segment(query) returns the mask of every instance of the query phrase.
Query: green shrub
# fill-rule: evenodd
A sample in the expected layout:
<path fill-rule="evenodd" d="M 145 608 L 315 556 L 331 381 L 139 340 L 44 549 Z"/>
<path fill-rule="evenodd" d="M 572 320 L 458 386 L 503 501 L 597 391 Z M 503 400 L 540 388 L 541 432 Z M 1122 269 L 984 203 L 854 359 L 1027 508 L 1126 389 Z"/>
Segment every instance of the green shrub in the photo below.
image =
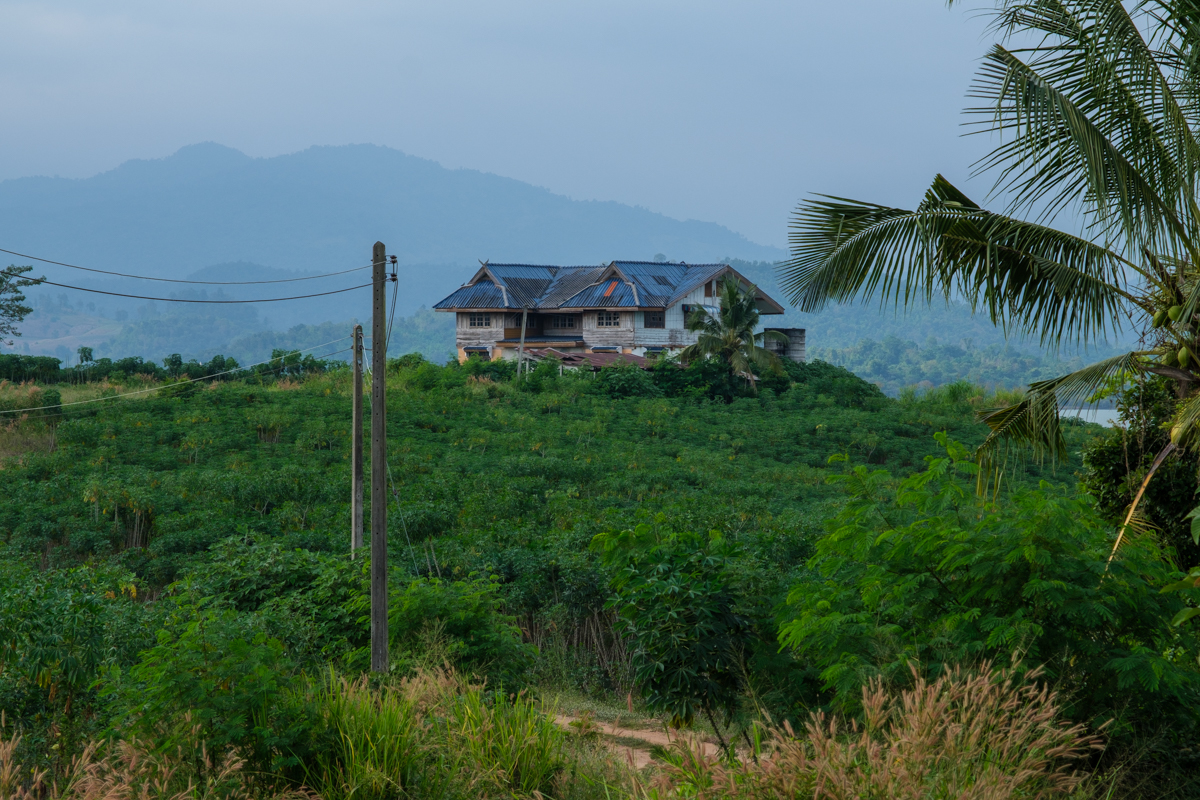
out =
<path fill-rule="evenodd" d="M 727 726 L 736 709 L 742 688 L 744 651 L 748 648 L 750 623 L 735 612 L 728 572 L 731 547 L 716 531 L 707 537 L 690 533 L 657 534 L 645 523 L 633 530 L 596 536 L 593 546 L 624 562 L 612 581 L 615 596 L 610 604 L 619 614 L 618 628 L 630 643 L 635 679 L 650 711 L 668 713 L 672 727 L 689 727 L 698 713 L 706 715 L 720 736 L 714 715 L 722 714 Z"/>
<path fill-rule="evenodd" d="M 218 762 L 231 753 L 242 756 L 255 769 L 277 773 L 295 767 L 313 733 L 311 715 L 285 700 L 293 679 L 293 667 L 280 641 L 268 636 L 255 617 L 181 602 L 158 635 L 158 644 L 144 652 L 140 661 L 126 672 L 114 667 L 106 677 L 104 692 L 114 707 L 113 729 L 153 745 L 157 751 L 172 752 L 181 749 L 194 757 L 193 768 L 202 779 L 206 766 L 201 751 Z"/>
<path fill-rule="evenodd" d="M 651 374 L 630 362 L 619 360 L 601 369 L 595 382 L 596 390 L 615 398 L 636 397 L 659 397 L 662 393 L 661 389 L 656 385 Z"/>
<path fill-rule="evenodd" d="M 846 488 L 847 504 L 831 521 L 810 565 L 818 577 L 794 587 L 779 638 L 800 657 L 813 661 L 843 706 L 854 706 L 861 687 L 874 678 L 905 681 L 912 664 L 922 664 L 936 677 L 954 664 L 1019 655 L 1028 666 L 1045 665 L 1048 679 L 1064 689 L 1069 716 L 1098 725 L 1113 719 L 1109 733 L 1116 736 L 1170 722 L 1178 733 L 1195 730 L 1200 704 L 1200 675 L 1195 660 L 1200 644 L 1195 634 L 1169 625 L 1184 601 L 1159 590 L 1177 574 L 1150 537 L 1135 537 L 1107 564 L 1116 531 L 1099 514 L 1092 499 L 1042 483 L 1039 488 L 1019 490 L 991 505 L 973 494 L 975 467 L 964 448 L 939 434 L 948 456 L 927 459 L 927 469 L 894 485 L 887 472 L 859 467 L 832 479 Z"/>
<path fill-rule="evenodd" d="M 454 666 L 509 687 L 518 685 L 534 654 L 533 648 L 523 643 L 515 619 L 503 613 L 499 582 L 494 578 L 474 577 L 468 580 L 446 581 L 436 578 L 420 578 L 407 582 L 392 581 L 390 588 L 388 627 L 393 670 L 401 674 L 410 673 L 422 668 L 442 666 L 430 661 L 442 656 Z M 369 585 L 364 583 L 362 593 L 347 604 L 349 611 L 363 615 L 358 618 L 360 625 L 369 622 Z M 356 651 L 352 664 L 366 666 L 367 649 Z"/>
<path fill-rule="evenodd" d="M 53 769 L 89 736 L 95 733 L 100 702 L 93 685 L 105 669 L 135 662 L 137 651 L 153 643 L 147 628 L 154 624 L 154 609 L 139 602 L 131 574 L 115 568 L 86 566 L 46 573 L 0 560 L 0 708 L 7 712 L 9 725 L 16 724 L 26 746 L 32 750 L 30 762 Z"/>

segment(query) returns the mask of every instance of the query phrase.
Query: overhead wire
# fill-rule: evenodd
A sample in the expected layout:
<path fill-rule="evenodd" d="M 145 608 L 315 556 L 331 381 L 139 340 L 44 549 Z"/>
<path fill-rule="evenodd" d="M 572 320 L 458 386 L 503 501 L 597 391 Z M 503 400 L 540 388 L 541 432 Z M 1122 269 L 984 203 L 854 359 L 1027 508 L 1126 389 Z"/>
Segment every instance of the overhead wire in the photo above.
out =
<path fill-rule="evenodd" d="M 145 296 L 80 287 L 59 283 L 42 278 L 23 278 L 34 284 L 46 284 L 58 287 L 111 296 L 154 301 L 208 304 L 238 304 L 287 301 L 312 298 L 347 292 L 372 286 L 372 283 L 364 284 L 346 288 L 304 295 L 287 297 L 237 300 L 236 299 L 220 300 L 171 298 Z M 0 269 L 0 275 L 11 277 L 22 278 L 21 274 Z"/>
<path fill-rule="evenodd" d="M 279 356 L 253 364 L 242 366 L 196 379 L 191 378 L 173 383 L 130 392 L 90 399 L 30 408 L 0 410 L 0 414 L 12 414 L 55 409 L 114 400 L 208 380 L 230 374 L 251 369 L 280 360 Z M 347 336 L 307 348 L 289 351 L 287 355 L 309 351 L 313 350 L 343 341 L 352 336 Z M 316 357 L 325 358 L 345 352 L 354 348 L 345 348 Z M 281 364 L 281 368 L 286 365 Z"/>
<path fill-rule="evenodd" d="M 256 285 L 295 282 L 336 276 L 371 268 L 371 264 L 340 271 L 315 275 L 292 278 L 256 281 L 202 281 L 182 279 L 176 279 L 130 274 L 91 268 L 53 260 L 0 248 L 0 252 L 49 264 L 95 273 L 142 280 L 197 285 Z"/>

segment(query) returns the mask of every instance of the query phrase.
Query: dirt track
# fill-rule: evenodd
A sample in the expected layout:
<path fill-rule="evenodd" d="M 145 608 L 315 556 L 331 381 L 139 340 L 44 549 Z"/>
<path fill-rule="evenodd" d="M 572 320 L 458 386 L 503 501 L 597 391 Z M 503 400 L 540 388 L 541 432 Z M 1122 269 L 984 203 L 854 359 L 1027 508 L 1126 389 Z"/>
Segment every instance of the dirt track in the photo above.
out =
<path fill-rule="evenodd" d="M 611 724 L 593 720 L 594 728 L 606 745 L 625 756 L 636 769 L 641 769 L 652 762 L 651 749 L 656 746 L 668 749 L 681 734 L 665 728 L 631 728 L 620 726 L 619 719 Z M 556 723 L 569 730 L 575 731 L 571 724 L 580 720 L 577 716 L 557 715 Z M 720 753 L 717 745 L 703 741 L 702 746 L 705 754 L 715 756 Z M 629 740 L 639 740 L 644 746 L 634 744 Z"/>

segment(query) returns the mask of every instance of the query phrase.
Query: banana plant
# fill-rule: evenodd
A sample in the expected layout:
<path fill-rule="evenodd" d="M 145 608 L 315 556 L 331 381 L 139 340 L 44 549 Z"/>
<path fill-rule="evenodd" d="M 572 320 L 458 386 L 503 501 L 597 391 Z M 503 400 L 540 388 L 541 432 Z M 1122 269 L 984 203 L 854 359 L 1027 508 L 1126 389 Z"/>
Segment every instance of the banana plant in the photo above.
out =
<path fill-rule="evenodd" d="M 1119 537 L 1138 523 L 1137 506 L 1155 471 L 1177 448 L 1200 448 L 1200 211 L 1196 197 L 1200 160 L 1200 3 L 1196 0 L 997 0 L 992 29 L 999 39 L 984 59 L 970 93 L 977 103 L 966 111 L 975 132 L 989 134 L 1000 143 L 975 165 L 977 173 L 992 173 L 999 210 L 986 210 L 939 174 L 914 210 L 821 195 L 801 203 L 793 217 L 789 259 L 780 266 L 781 287 L 802 310 L 813 313 L 827 304 L 868 297 L 901 306 L 943 298 L 964 300 L 1007 332 L 1031 335 L 1047 347 L 1097 344 L 1124 332 L 1136 334 L 1137 348 L 1060 377 L 1031 384 L 1020 403 L 979 413 L 991 432 L 977 452 L 982 493 L 1013 446 L 1057 459 L 1067 455 L 1058 412 L 1084 400 L 1116 376 L 1162 375 L 1174 379 L 1180 401 L 1168 445 L 1158 455 L 1128 511 Z"/>

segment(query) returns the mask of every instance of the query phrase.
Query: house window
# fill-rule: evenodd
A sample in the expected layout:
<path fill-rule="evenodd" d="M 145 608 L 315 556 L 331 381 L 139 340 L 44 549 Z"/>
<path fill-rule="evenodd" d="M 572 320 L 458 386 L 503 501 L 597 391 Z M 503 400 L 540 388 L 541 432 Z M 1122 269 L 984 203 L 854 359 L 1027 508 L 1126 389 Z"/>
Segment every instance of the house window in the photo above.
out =
<path fill-rule="evenodd" d="M 597 315 L 597 327 L 620 327 L 620 313 L 613 311 L 599 311 Z"/>
<path fill-rule="evenodd" d="M 665 328 L 665 310 L 658 310 L 654 311 L 644 311 L 644 327 L 649 329 L 654 328 L 660 329 Z"/>
<path fill-rule="evenodd" d="M 552 328 L 560 330 L 566 329 L 573 330 L 577 327 L 576 318 L 572 315 L 554 315 L 552 319 Z"/>
<path fill-rule="evenodd" d="M 476 328 L 487 328 L 491 327 L 490 313 L 472 313 L 467 316 L 469 316 L 469 327 Z"/>
<path fill-rule="evenodd" d="M 704 295 L 707 299 L 713 297 L 713 281 L 707 281 L 704 286 Z"/>

